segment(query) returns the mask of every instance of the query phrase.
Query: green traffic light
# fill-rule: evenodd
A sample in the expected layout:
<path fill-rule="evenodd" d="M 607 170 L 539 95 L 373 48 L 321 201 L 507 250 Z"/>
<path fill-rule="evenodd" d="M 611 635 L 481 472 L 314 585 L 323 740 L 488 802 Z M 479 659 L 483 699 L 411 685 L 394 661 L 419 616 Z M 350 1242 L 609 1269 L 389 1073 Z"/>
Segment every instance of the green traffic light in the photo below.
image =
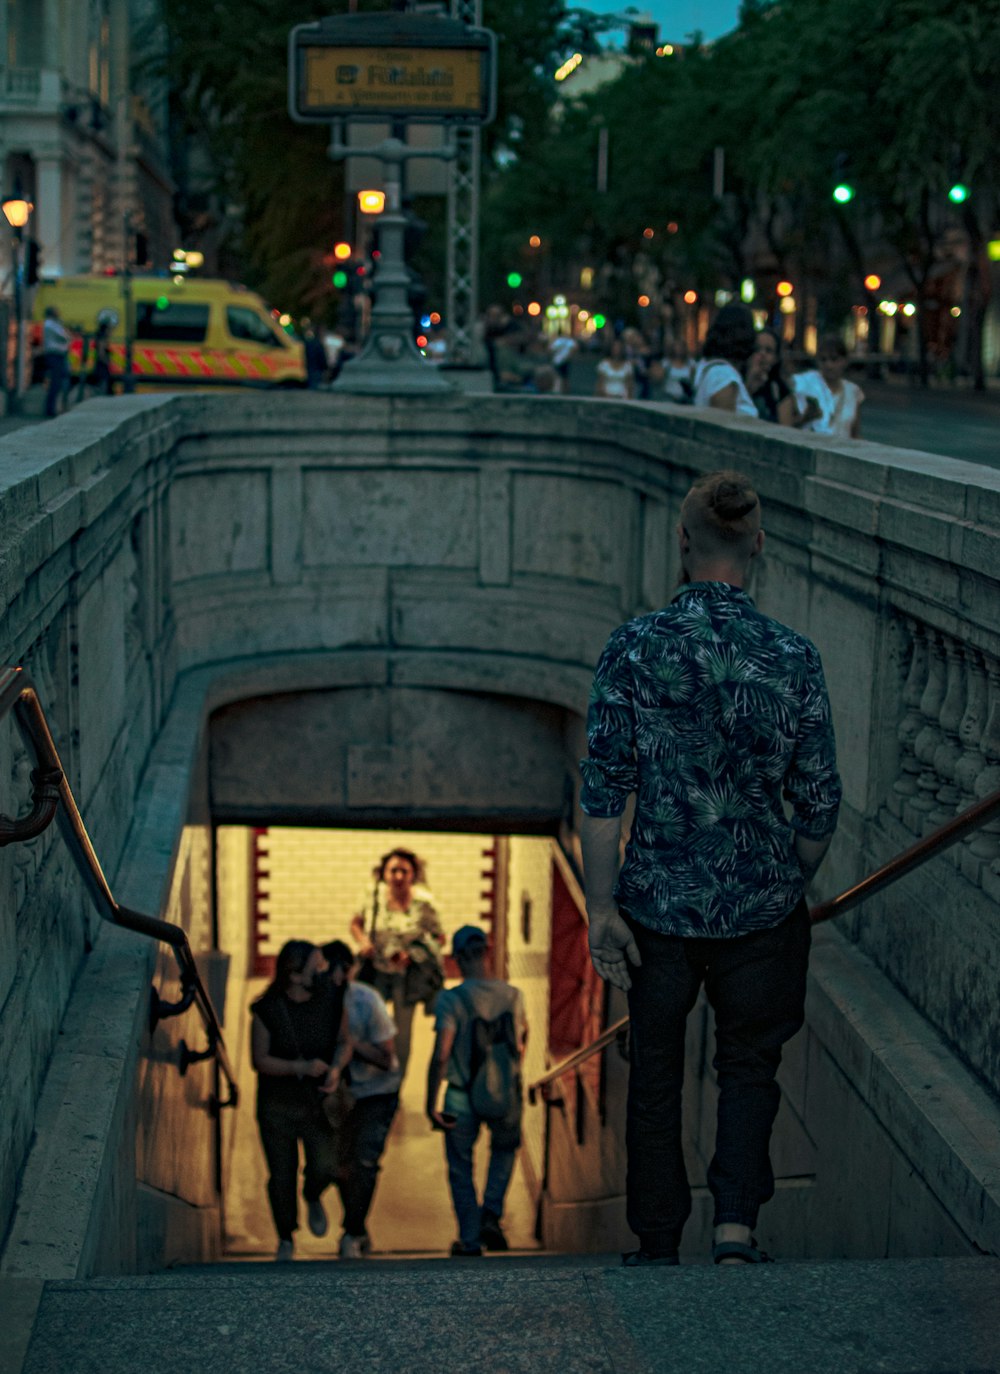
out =
<path fill-rule="evenodd" d="M 510 272 L 507 277 L 507 286 L 513 289 L 516 289 L 522 285 L 523 278 L 518 272 Z"/>
<path fill-rule="evenodd" d="M 169 306 L 170 303 L 168 298 L 164 296 L 159 296 L 156 301 L 156 309 L 162 311 L 166 310 Z"/>
<path fill-rule="evenodd" d="M 597 313 L 593 317 L 594 325 L 596 329 L 602 329 L 606 324 L 606 317 L 602 314 Z"/>
<path fill-rule="evenodd" d="M 347 284 L 348 279 L 346 271 L 338 270 L 333 273 L 332 280 L 333 286 L 338 289 L 343 289 Z"/>
<path fill-rule="evenodd" d="M 833 198 L 838 204 L 845 204 L 849 202 L 854 198 L 855 192 L 853 186 L 845 183 L 841 183 L 836 186 L 832 192 Z"/>
<path fill-rule="evenodd" d="M 955 204 L 963 204 L 968 198 L 970 193 L 968 187 L 962 183 L 956 183 L 950 189 L 948 193 L 948 197 L 951 202 Z"/>

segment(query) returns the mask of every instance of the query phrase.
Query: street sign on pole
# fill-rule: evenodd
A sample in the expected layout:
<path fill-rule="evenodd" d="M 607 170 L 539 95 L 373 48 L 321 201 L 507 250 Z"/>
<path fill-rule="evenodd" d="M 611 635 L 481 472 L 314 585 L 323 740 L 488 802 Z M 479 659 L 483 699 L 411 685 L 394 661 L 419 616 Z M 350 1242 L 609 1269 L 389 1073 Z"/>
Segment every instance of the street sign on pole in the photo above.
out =
<path fill-rule="evenodd" d="M 334 16 L 292 28 L 289 41 L 289 112 L 295 122 L 328 122 L 340 118 L 378 121 L 399 120 L 480 125 L 493 120 L 496 101 L 496 37 L 490 30 L 473 28 L 443 16 L 383 13 Z"/>

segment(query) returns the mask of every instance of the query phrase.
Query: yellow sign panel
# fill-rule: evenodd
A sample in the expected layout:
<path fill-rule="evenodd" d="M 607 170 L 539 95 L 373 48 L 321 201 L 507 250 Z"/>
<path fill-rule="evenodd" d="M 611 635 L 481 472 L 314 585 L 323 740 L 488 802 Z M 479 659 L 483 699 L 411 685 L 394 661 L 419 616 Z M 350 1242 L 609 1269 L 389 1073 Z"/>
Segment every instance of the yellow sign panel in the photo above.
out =
<path fill-rule="evenodd" d="M 329 110 L 337 114 L 352 112 L 416 112 L 432 114 L 480 115 L 484 107 L 482 49 L 304 46 L 304 81 L 300 112 L 306 114 Z"/>

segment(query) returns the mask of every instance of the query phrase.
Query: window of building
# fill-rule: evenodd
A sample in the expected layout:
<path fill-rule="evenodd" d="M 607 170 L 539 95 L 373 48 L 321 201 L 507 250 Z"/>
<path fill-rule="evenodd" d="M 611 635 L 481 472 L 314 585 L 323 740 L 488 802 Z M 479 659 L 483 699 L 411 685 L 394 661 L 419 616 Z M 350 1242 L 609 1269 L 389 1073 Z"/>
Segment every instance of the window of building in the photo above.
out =
<path fill-rule="evenodd" d="M 235 339 L 242 340 L 275 347 L 280 345 L 271 327 L 252 309 L 245 307 L 231 307 L 227 308 L 227 324 L 230 335 Z"/>
<path fill-rule="evenodd" d="M 138 302 L 136 306 L 136 339 L 141 340 L 152 340 L 174 342 L 204 342 L 207 332 L 209 317 L 209 305 L 185 302 L 171 303 L 162 298 L 156 301 Z"/>

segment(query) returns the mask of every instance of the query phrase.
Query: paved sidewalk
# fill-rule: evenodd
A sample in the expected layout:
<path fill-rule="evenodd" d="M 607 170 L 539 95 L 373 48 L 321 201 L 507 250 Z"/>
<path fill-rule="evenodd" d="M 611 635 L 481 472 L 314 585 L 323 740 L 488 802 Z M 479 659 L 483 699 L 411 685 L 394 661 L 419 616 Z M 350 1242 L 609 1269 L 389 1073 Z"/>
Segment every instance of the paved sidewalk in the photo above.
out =
<path fill-rule="evenodd" d="M 997 1374 L 1000 1359 L 1000 1260 L 990 1258 L 794 1264 L 723 1270 L 705 1266 L 649 1270 L 502 1258 L 475 1261 L 247 1266 L 242 1273 L 208 1271 L 45 1285 L 22 1374 L 216 1374 L 220 1371 L 308 1371 L 312 1374 L 437 1374 L 481 1370 L 494 1374 L 838 1374 Z"/>

